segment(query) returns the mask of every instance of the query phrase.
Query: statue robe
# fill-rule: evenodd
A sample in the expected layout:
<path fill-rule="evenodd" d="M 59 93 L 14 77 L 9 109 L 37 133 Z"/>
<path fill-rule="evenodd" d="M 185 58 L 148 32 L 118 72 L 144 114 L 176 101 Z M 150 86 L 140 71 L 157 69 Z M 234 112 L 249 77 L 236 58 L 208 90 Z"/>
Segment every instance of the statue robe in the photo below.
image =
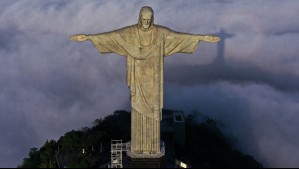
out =
<path fill-rule="evenodd" d="M 146 152 L 155 154 L 160 152 L 160 121 L 162 117 L 163 99 L 163 83 L 164 57 L 180 52 L 183 53 L 192 53 L 198 45 L 200 40 L 200 36 L 184 33 L 176 32 L 164 27 L 156 25 L 153 25 L 150 29 L 152 37 L 149 45 L 142 45 L 142 38 L 139 34 L 137 25 L 133 25 L 117 30 L 99 34 L 89 35 L 89 38 L 100 53 L 115 53 L 122 56 L 125 56 L 127 60 L 127 83 L 130 89 L 131 95 L 131 151 L 135 153 L 144 153 Z"/>

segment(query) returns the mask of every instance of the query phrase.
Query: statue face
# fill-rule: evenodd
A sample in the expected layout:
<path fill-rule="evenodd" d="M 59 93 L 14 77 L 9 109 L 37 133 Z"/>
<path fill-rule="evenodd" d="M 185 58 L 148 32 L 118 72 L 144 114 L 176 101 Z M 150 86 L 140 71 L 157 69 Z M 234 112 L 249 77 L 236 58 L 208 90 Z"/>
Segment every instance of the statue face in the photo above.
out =
<path fill-rule="evenodd" d="M 141 23 L 143 24 L 141 24 L 144 29 L 148 29 L 151 25 L 152 21 L 152 13 L 147 12 L 143 12 L 141 15 Z"/>

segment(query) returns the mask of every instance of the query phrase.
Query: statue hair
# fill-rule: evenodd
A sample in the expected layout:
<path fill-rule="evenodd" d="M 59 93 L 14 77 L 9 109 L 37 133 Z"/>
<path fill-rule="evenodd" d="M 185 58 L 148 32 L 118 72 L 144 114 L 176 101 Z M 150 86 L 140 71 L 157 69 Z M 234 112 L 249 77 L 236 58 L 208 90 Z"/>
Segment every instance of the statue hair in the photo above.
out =
<path fill-rule="evenodd" d="M 154 12 L 152 8 L 148 6 L 143 6 L 140 10 L 138 23 L 137 27 L 140 28 L 142 27 L 142 19 L 141 21 L 142 14 L 143 12 L 147 12 L 152 13 L 152 18 L 150 28 L 153 27 L 154 19 Z"/>

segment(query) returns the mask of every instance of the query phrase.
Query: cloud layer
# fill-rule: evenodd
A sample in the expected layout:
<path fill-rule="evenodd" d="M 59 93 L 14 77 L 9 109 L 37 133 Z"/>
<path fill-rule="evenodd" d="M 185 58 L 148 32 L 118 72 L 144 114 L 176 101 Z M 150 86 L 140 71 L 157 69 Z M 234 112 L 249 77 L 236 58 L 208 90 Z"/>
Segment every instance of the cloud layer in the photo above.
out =
<path fill-rule="evenodd" d="M 299 140 L 297 120 L 299 116 L 298 78 L 299 74 L 298 44 L 299 22 L 297 18 L 299 14 L 299 3 L 295 1 L 185 1 L 132 1 L 128 3 L 116 1 L 13 1 L 0 1 L 0 107 L 0 130 L 2 134 L 0 140 L 1 162 L 0 167 L 14 167 L 19 164 L 33 146 L 39 147 L 48 139 L 57 139 L 66 131 L 91 125 L 94 119 L 108 115 L 117 109 L 130 109 L 129 92 L 125 82 L 126 76 L 125 58 L 112 54 L 100 55 L 90 42 L 78 43 L 69 41 L 68 37 L 73 34 L 82 33 L 91 34 L 105 32 L 136 23 L 140 7 L 147 5 L 153 7 L 155 14 L 155 22 L 178 31 L 205 34 L 216 34 L 222 29 L 234 36 L 223 41 L 225 46 L 221 56 L 217 52 L 217 44 L 202 43 L 193 55 L 177 54 L 165 59 L 165 108 L 180 109 L 188 112 L 197 109 L 223 123 L 223 130 L 232 140 L 233 145 L 254 156 L 267 167 L 299 167 L 299 144 L 293 140 Z"/>

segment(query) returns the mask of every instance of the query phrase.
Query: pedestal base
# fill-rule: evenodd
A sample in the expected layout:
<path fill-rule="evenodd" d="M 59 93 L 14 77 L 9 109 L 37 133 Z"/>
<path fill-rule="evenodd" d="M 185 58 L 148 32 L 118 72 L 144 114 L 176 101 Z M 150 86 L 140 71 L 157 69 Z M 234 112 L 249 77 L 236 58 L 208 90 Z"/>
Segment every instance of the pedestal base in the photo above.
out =
<path fill-rule="evenodd" d="M 160 147 L 161 145 L 160 149 L 161 151 L 155 154 L 145 153 L 140 154 L 132 152 L 131 149 L 130 142 L 128 142 L 127 141 L 126 146 L 127 152 L 126 150 L 126 155 L 123 160 L 123 166 L 126 168 L 166 168 L 162 166 L 165 166 L 165 143 L 162 141 L 161 140 Z"/>
<path fill-rule="evenodd" d="M 142 159 L 147 158 L 153 158 L 155 159 L 163 157 L 165 154 L 165 150 L 163 149 L 164 150 L 160 152 L 155 154 L 145 153 L 139 154 L 129 151 L 128 150 L 126 154 L 128 154 L 126 155 L 132 158 L 144 158 Z"/>
<path fill-rule="evenodd" d="M 133 158 L 127 155 L 124 160 L 123 163 L 124 168 L 164 168 L 165 164 L 165 160 L 164 156 L 163 156 L 159 158 Z"/>

